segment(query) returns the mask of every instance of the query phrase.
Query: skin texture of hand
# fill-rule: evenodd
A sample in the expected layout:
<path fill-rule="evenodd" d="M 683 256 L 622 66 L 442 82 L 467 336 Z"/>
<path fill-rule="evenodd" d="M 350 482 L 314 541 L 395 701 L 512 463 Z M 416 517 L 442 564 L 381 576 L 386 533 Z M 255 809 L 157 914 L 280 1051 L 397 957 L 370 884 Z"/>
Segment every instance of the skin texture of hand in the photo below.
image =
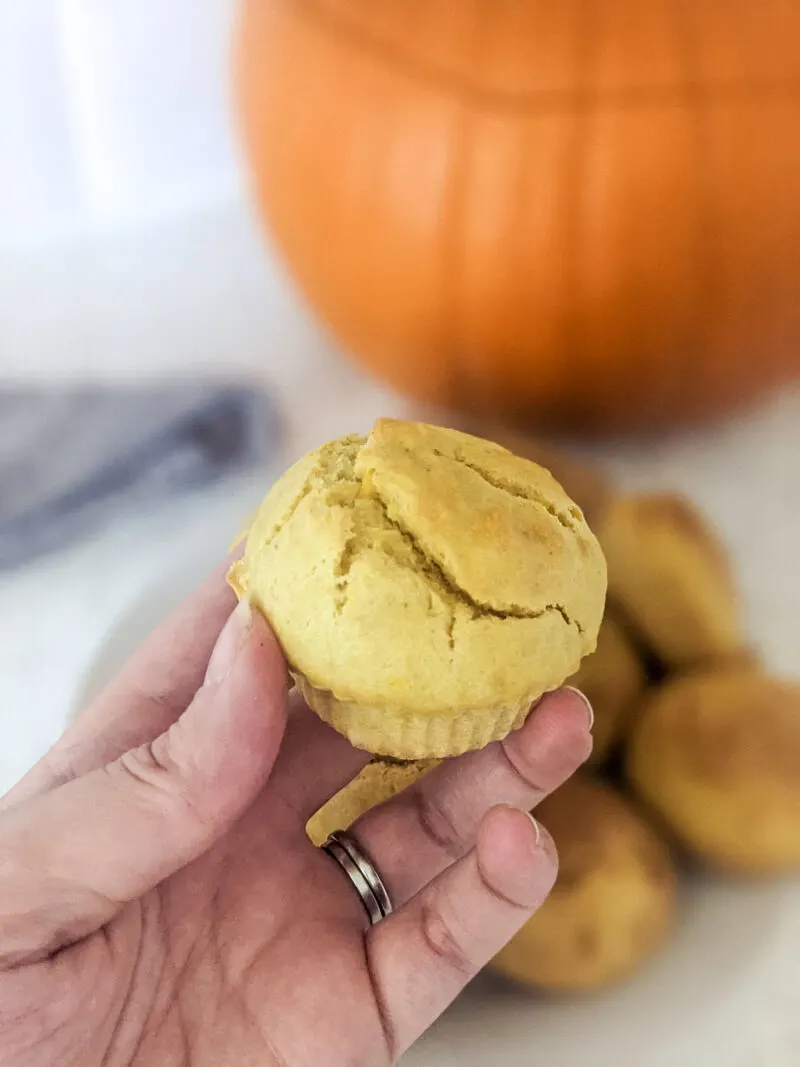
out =
<path fill-rule="evenodd" d="M 331 858 L 311 845 L 303 831 L 308 816 L 358 772 L 368 759 L 286 695 L 286 665 L 265 620 L 235 605 L 220 571 L 144 645 L 116 681 L 0 805 L 0 1067 L 339 1067 L 392 1064 L 544 900 L 556 875 L 553 841 L 524 814 L 568 777 L 590 754 L 590 720 L 582 697 L 566 690 L 545 697 L 523 728 L 504 742 L 447 762 L 395 799 L 363 816 L 352 830 L 385 879 L 397 911 L 372 929 L 351 883 Z"/>

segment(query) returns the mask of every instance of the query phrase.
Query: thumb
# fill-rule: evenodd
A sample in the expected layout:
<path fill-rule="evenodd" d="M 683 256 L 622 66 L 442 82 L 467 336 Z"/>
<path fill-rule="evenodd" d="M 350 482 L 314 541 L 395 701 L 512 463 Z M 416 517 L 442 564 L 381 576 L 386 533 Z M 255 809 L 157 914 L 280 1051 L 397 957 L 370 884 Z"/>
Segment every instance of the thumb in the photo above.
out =
<path fill-rule="evenodd" d="M 257 796 L 271 773 L 286 722 L 286 670 L 278 644 L 262 617 L 243 602 L 229 618 L 211 657 L 205 682 L 181 718 L 155 741 L 126 753 L 111 764 L 0 814 L 0 968 L 40 959 L 100 928 L 126 904 L 138 898 L 203 853 L 231 827 Z"/>

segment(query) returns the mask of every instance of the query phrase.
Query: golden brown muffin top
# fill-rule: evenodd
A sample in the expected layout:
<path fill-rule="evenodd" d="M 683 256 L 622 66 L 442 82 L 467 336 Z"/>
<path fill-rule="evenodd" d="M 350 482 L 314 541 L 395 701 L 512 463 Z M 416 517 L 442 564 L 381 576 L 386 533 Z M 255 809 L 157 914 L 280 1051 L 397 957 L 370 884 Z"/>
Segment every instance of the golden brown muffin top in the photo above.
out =
<path fill-rule="evenodd" d="M 243 560 L 232 569 L 231 580 L 241 595 L 248 595 L 269 617 L 293 668 L 316 687 L 357 703 L 427 711 L 514 706 L 560 684 L 594 646 L 604 606 L 606 575 L 603 555 L 581 512 L 547 471 L 499 446 L 459 432 L 419 424 L 380 419 L 367 439 L 354 435 L 331 442 L 300 460 L 272 489 L 251 528 Z"/>
<path fill-rule="evenodd" d="M 459 420 L 458 428 L 497 443 L 514 454 L 529 460 L 548 470 L 569 496 L 581 509 L 590 526 L 594 527 L 617 493 L 613 479 L 597 466 L 585 462 L 531 435 L 492 420 L 470 417 Z"/>
<path fill-rule="evenodd" d="M 379 421 L 355 458 L 354 473 L 361 480 L 360 491 L 379 504 L 387 525 L 406 533 L 435 572 L 430 578 L 451 583 L 453 594 L 476 608 L 523 617 L 556 610 L 578 628 L 590 629 L 596 618 L 596 603 L 585 603 L 586 592 L 604 593 L 605 574 L 597 544 L 580 510 L 547 470 L 493 443 L 461 433 L 421 424 L 384 419 Z"/>

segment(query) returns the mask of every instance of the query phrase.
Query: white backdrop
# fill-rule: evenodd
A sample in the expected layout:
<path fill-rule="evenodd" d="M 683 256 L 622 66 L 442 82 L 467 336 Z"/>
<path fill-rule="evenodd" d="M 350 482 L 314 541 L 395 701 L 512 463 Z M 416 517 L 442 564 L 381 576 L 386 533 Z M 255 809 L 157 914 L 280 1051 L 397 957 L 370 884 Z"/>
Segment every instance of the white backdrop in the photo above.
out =
<path fill-rule="evenodd" d="M 236 142 L 230 55 L 236 0 L 0 0 L 0 377 L 134 379 L 174 373 L 282 375 L 284 364 L 317 352 L 321 342 L 271 257 L 264 255 L 265 239 L 249 208 Z"/>
<path fill-rule="evenodd" d="M 0 250 L 71 235 L 85 235 L 139 225 L 160 216 L 173 216 L 229 198 L 237 188 L 238 178 L 229 120 L 228 91 L 228 52 L 234 0 L 0 0 Z"/>

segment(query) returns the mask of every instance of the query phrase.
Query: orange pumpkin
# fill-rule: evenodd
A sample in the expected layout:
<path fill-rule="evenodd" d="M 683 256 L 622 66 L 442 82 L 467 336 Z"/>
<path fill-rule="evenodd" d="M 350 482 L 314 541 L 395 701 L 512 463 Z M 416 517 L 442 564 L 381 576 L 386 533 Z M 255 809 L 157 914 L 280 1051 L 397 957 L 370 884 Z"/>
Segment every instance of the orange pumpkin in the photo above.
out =
<path fill-rule="evenodd" d="M 466 409 L 588 429 L 642 428 L 697 419 L 750 399 L 800 369 L 800 4 L 795 0 L 327 0 L 245 0 L 238 44 L 238 90 L 244 137 L 265 218 L 294 278 L 322 319 L 359 360 L 409 394 Z"/>

